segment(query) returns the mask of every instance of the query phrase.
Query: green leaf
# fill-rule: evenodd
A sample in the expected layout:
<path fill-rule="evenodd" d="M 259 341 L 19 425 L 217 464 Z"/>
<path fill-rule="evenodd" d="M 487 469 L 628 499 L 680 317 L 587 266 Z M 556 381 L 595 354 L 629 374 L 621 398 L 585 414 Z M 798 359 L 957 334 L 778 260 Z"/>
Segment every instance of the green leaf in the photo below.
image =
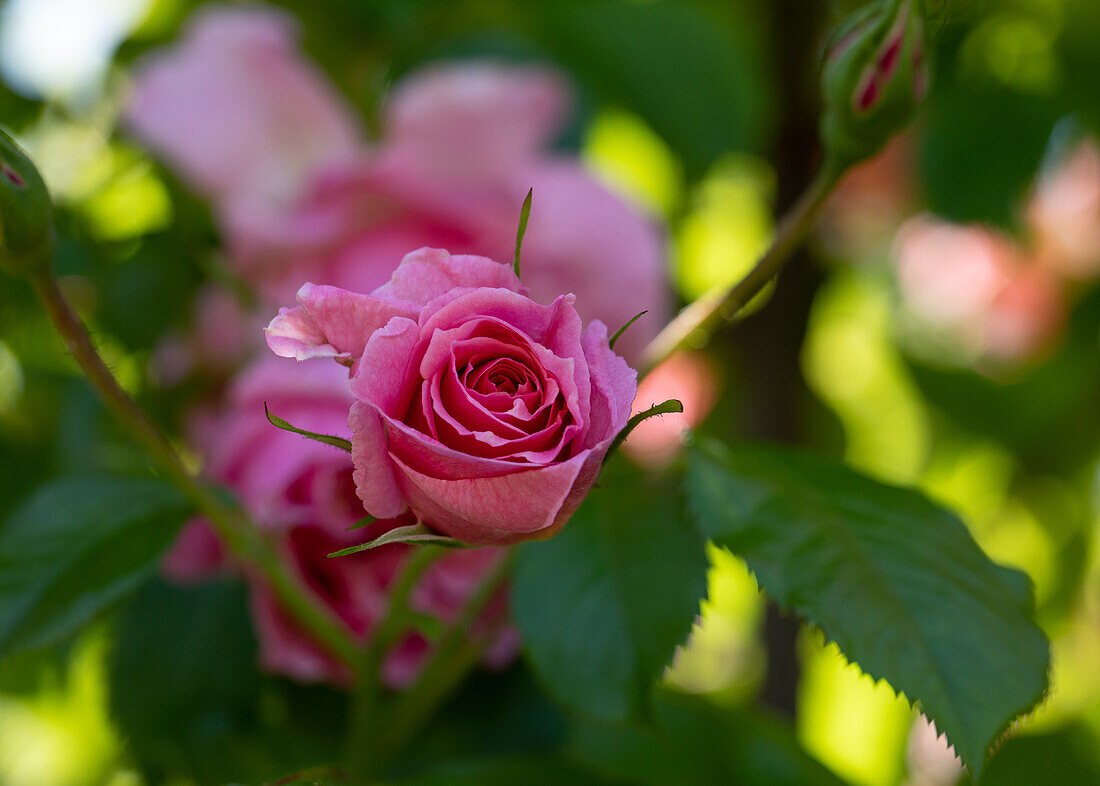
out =
<path fill-rule="evenodd" d="M 338 761 L 347 699 L 342 692 L 314 686 L 304 686 L 260 675 L 246 586 L 236 579 L 222 579 L 191 587 L 178 587 L 154 578 L 128 604 L 120 616 L 109 661 L 110 710 L 114 723 L 127 741 L 127 753 L 152 784 L 182 779 L 202 783 L 265 783 L 323 761 Z"/>
<path fill-rule="evenodd" d="M 648 693 L 671 659 L 676 646 L 686 639 L 705 593 L 707 564 L 704 543 L 688 522 L 678 491 L 624 466 L 616 473 L 604 476 L 605 487 L 596 488 L 561 532 L 550 540 L 520 545 L 512 589 L 512 609 L 536 675 L 556 700 L 600 718 L 622 719 L 647 707 Z"/>
<path fill-rule="evenodd" d="M 1100 784 L 1100 739 L 1084 724 L 1064 726 L 1051 733 L 1021 735 L 1007 740 L 990 761 L 979 781 L 980 786 L 1032 786 L 1036 784 Z"/>
<path fill-rule="evenodd" d="M 265 402 L 264 407 L 266 417 L 271 424 L 282 430 L 294 433 L 327 445 L 332 446 L 350 453 L 352 449 L 351 442 L 345 438 L 308 431 L 298 428 L 271 412 Z"/>
<path fill-rule="evenodd" d="M 972 539 L 963 522 L 917 492 L 876 482 L 836 462 L 776 448 L 740 447 L 734 451 L 714 444 L 692 450 L 688 480 L 691 504 L 698 526 L 713 540 L 746 560 L 765 592 L 781 604 L 796 610 L 837 643 L 843 653 L 875 679 L 883 679 L 921 706 L 975 774 L 980 770 L 987 749 L 1013 719 L 1033 707 L 1046 690 L 1049 653 L 1047 640 L 1032 620 L 1033 604 L 1029 583 L 1023 573 L 993 564 Z"/>
<path fill-rule="evenodd" d="M 75 632 L 97 614 L 138 587 L 154 573 L 160 559 L 190 511 L 190 504 L 172 487 L 156 479 L 86 476 L 61 478 L 43 486 L 15 511 L 0 531 L 0 658 L 22 650 L 52 644 Z"/>
<path fill-rule="evenodd" d="M 368 514 L 347 528 L 347 531 L 351 531 L 367 527 L 374 523 L 377 519 L 375 517 Z"/>
<path fill-rule="evenodd" d="M 470 545 L 457 539 L 437 533 L 423 524 L 418 523 L 413 525 L 401 526 L 388 531 L 371 541 L 342 549 L 327 555 L 327 559 L 346 556 L 386 545 L 398 543 L 404 544 L 437 545 L 454 548 L 466 548 Z"/>
<path fill-rule="evenodd" d="M 752 786 L 791 785 L 840 786 L 843 782 L 799 747 L 791 729 L 769 716 L 744 710 L 719 707 L 704 697 L 687 695 L 664 690 L 657 693 L 652 724 L 636 726 L 589 721 L 579 723 L 573 733 L 569 749 L 575 758 L 618 782 L 657 786 L 676 783 L 691 786 L 702 784 Z"/>
<path fill-rule="evenodd" d="M 521 251 L 522 244 L 526 231 L 529 219 L 532 202 L 533 188 L 528 190 L 528 192 L 522 204 L 520 218 L 518 223 L 514 254 L 514 272 L 518 278 L 520 275 Z"/>

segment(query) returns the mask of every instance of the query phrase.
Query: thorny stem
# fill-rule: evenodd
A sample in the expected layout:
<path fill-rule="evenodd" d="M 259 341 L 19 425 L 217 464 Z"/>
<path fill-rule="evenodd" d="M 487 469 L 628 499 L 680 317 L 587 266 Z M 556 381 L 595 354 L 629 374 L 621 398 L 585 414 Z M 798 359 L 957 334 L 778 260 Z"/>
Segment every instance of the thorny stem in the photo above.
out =
<path fill-rule="evenodd" d="M 241 509 L 227 503 L 189 471 L 165 436 L 121 387 L 98 353 L 86 327 L 69 305 L 51 272 L 43 272 L 31 278 L 32 287 L 73 356 L 103 400 L 149 454 L 164 473 L 203 513 L 232 552 L 242 560 L 257 567 L 271 586 L 286 611 L 343 662 L 353 665 L 356 652 L 354 645 L 329 612 L 299 580 L 286 572 L 273 546 L 248 519 Z"/>
<path fill-rule="evenodd" d="M 642 356 L 641 369 L 644 373 L 650 370 L 680 349 L 691 346 L 701 346 L 724 323 L 733 319 L 780 271 L 804 240 L 824 203 L 839 179 L 842 169 L 826 164 L 789 212 L 780 220 L 771 246 L 744 278 L 728 289 L 712 291 L 689 305 L 676 317 L 649 343 Z"/>

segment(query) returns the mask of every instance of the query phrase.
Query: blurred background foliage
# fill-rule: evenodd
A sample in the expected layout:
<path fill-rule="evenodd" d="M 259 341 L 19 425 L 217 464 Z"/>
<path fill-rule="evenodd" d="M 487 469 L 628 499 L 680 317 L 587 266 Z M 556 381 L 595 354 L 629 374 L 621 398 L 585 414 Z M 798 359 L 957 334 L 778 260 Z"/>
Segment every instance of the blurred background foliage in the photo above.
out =
<path fill-rule="evenodd" d="M 939 308 L 968 278 L 935 288 L 953 266 L 949 245 L 914 254 L 910 280 L 904 265 L 914 216 L 1013 245 L 1012 271 L 1052 270 L 1035 206 L 1043 189 L 1100 130 L 1100 3 L 1083 0 L 928 0 L 935 42 L 933 90 L 915 127 L 843 182 L 806 253 L 792 265 L 766 306 L 699 355 L 715 407 L 699 429 L 729 438 L 765 438 L 817 446 L 881 478 L 918 486 L 960 513 L 992 558 L 1025 569 L 1037 588 L 1039 621 L 1055 643 L 1050 699 L 1003 746 L 982 783 L 1100 782 L 1100 507 L 1100 249 L 1038 296 L 1027 289 L 996 322 L 959 321 Z M 559 140 L 612 187 L 668 223 L 669 276 L 683 303 L 739 277 L 767 244 L 775 217 L 806 182 L 815 162 L 816 74 L 826 30 L 859 0 L 686 0 L 529 3 L 506 0 L 286 0 L 302 23 L 304 47 L 371 123 L 387 84 L 428 60 L 487 56 L 554 63 L 572 77 L 578 98 L 574 120 Z M 148 370 L 156 346 L 171 331 L 185 328 L 198 284 L 224 275 L 208 210 L 116 127 L 131 62 L 172 38 L 197 3 L 190 0 L 8 0 L 0 5 L 0 117 L 39 162 L 60 207 L 59 273 L 119 379 L 175 432 L 171 416 L 202 390 L 160 387 Z M 155 582 L 77 641 L 0 665 L 0 784 L 159 784 L 169 771 L 198 783 L 217 782 L 246 766 L 267 778 L 327 754 L 344 710 L 342 695 L 257 675 L 242 588 L 233 581 L 184 590 Z M 801 746 L 845 781 L 868 786 L 951 784 L 964 776 L 935 731 L 885 684 L 874 684 L 813 635 L 765 607 L 741 562 L 714 549 L 707 598 L 695 632 L 666 677 L 670 685 L 731 709 L 762 702 L 791 718 Z M 0 278 L 0 517 L 15 509 L 43 480 L 62 471 L 130 468 L 140 461 L 100 408 L 23 283 Z M 569 745 L 585 760 L 584 734 L 538 693 L 522 666 L 503 676 L 479 676 L 452 704 L 417 754 L 426 760 L 481 751 L 539 753 Z M 1056 218 L 1100 188 L 1100 166 L 1084 166 L 1066 203 L 1054 200 Z M 1065 232 L 1100 233 L 1100 196 L 1094 201 Z M 765 734 L 731 713 L 722 733 Z M 1012 342 L 993 343 L 1006 318 Z"/>

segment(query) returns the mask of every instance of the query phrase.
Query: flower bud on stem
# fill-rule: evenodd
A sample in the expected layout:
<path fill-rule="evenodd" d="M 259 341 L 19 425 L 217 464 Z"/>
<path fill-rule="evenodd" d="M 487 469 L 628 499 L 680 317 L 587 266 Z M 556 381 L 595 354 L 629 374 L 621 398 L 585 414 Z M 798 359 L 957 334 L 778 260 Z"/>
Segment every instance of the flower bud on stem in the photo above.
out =
<path fill-rule="evenodd" d="M 0 269 L 11 275 L 25 277 L 36 275 L 49 270 L 54 253 L 54 232 L 51 201 L 45 184 L 35 166 L 9 135 L 0 130 Z"/>
<path fill-rule="evenodd" d="M 825 108 L 820 125 L 824 161 L 819 173 L 794 206 L 779 222 L 772 245 L 745 277 L 730 288 L 713 290 L 688 306 L 653 339 L 642 354 L 641 372 L 646 373 L 681 348 L 702 346 L 716 329 L 734 318 L 780 271 L 811 229 L 814 220 L 843 173 L 854 164 L 877 153 L 891 137 L 905 128 L 928 89 L 928 68 L 925 53 L 923 0 L 876 0 L 849 18 L 839 29 L 823 64 L 822 83 Z"/>

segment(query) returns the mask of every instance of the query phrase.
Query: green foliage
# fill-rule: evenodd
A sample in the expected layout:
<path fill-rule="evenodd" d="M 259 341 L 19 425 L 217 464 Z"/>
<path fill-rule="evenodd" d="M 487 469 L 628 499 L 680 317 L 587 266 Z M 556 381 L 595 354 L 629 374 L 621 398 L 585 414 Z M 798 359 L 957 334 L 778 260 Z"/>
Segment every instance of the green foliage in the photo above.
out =
<path fill-rule="evenodd" d="M 575 730 L 570 748 L 575 757 L 619 782 L 652 786 L 662 786 L 675 783 L 696 786 L 736 783 L 745 786 L 770 786 L 812 784 L 818 786 L 841 785 L 840 780 L 800 748 L 791 730 L 778 721 L 761 714 L 720 707 L 703 697 L 661 691 L 656 696 L 652 724 L 645 726 L 584 722 Z"/>
<path fill-rule="evenodd" d="M 911 360 L 910 369 L 925 398 L 953 419 L 960 427 L 986 436 L 1009 448 L 1031 469 L 1043 472 L 1075 471 L 1094 461 L 1100 437 L 1100 362 L 1097 351 L 1097 336 L 1100 331 L 1100 292 L 1094 292 L 1073 311 L 1063 344 L 1047 362 L 1015 378 L 999 381 L 964 370 L 942 369 Z"/>
<path fill-rule="evenodd" d="M 138 478 L 77 476 L 63 477 L 46 484 L 14 512 L 0 531 L 0 659 L 25 649 L 48 645 L 63 639 L 148 579 L 190 510 L 183 496 L 162 481 Z"/>
<path fill-rule="evenodd" d="M 574 786 L 611 786 L 608 782 L 598 778 L 573 765 L 551 757 L 527 756 L 512 756 L 460 761 L 452 762 L 438 772 L 405 779 L 384 782 L 389 786 L 508 786 L 521 783 L 525 786 L 558 786 L 565 783 Z"/>
<path fill-rule="evenodd" d="M 688 478 L 689 499 L 699 526 L 717 543 L 744 558 L 765 591 L 778 602 L 801 613 L 872 677 L 885 680 L 923 708 L 974 773 L 980 770 L 988 748 L 1012 720 L 1035 705 L 1046 689 L 1049 654 L 1047 639 L 1031 620 L 1033 602 L 1027 578 L 1017 571 L 995 565 L 979 549 L 960 520 L 913 491 L 878 483 L 837 463 L 787 450 L 709 445 L 693 451 Z"/>
<path fill-rule="evenodd" d="M 999 86 L 977 87 L 966 84 L 951 83 L 938 87 L 934 101 L 929 102 L 920 158 L 923 187 L 930 208 L 941 216 L 959 222 L 988 222 L 1010 227 L 1016 222 L 1018 208 L 1032 181 L 1060 111 L 1056 103 L 1046 98 L 1023 94 Z"/>
<path fill-rule="evenodd" d="M 537 676 L 555 699 L 599 718 L 621 719 L 640 712 L 648 705 L 647 694 L 672 657 L 676 645 L 683 643 L 699 610 L 699 599 L 705 594 L 706 562 L 703 540 L 688 523 L 680 494 L 669 484 L 615 467 L 620 472 L 605 474 L 605 487 L 595 489 L 560 534 L 549 540 L 519 546 L 512 592 L 513 612 Z"/>
<path fill-rule="evenodd" d="M 1037 735 L 1023 735 L 1010 739 L 1000 748 L 983 773 L 978 783 L 982 786 L 1030 786 L 1043 783 L 1060 784 L 1100 784 L 1100 743 L 1094 734 L 1082 726 L 1072 725 L 1049 734 Z"/>
<path fill-rule="evenodd" d="M 161 782 L 168 774 L 185 775 L 201 783 L 258 782 L 337 758 L 345 697 L 327 689 L 304 688 L 262 678 L 256 669 L 257 652 L 247 604 L 246 588 L 237 581 L 223 580 L 194 587 L 175 587 L 158 580 L 149 583 L 121 615 L 110 660 L 110 703 L 112 715 L 149 782 Z"/>
<path fill-rule="evenodd" d="M 721 154 L 734 150 L 757 149 L 765 143 L 770 123 L 769 84 L 748 25 L 726 25 L 687 3 L 556 2 L 544 4 L 540 32 L 558 57 L 611 102 L 625 105 L 637 112 L 680 154 L 689 176 L 699 176 Z"/>

